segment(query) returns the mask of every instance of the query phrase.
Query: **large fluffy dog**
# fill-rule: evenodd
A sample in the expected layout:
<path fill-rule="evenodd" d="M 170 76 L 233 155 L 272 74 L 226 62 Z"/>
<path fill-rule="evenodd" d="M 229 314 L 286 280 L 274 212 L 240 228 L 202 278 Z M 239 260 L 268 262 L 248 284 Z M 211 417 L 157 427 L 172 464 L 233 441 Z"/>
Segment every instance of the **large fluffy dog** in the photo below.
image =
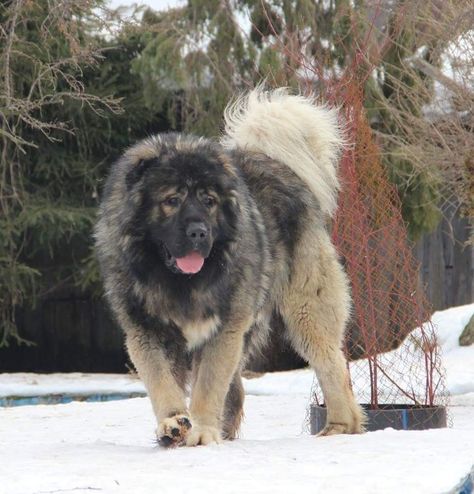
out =
<path fill-rule="evenodd" d="M 285 322 L 288 341 L 315 369 L 324 394 L 329 417 L 322 434 L 357 433 L 363 429 L 363 414 L 352 394 L 341 345 L 350 303 L 348 284 L 326 229 L 327 220 L 335 208 L 338 185 L 336 167 L 342 140 L 334 112 L 316 105 L 313 99 L 289 95 L 284 89 L 269 93 L 256 89 L 226 110 L 226 135 L 221 143 L 179 134 L 156 135 L 131 147 L 113 167 L 105 189 L 95 236 L 108 299 L 126 335 L 127 350 L 148 392 L 158 422 L 157 437 L 162 446 L 206 444 L 236 437 L 240 425 L 244 398 L 240 374 L 248 354 L 261 348 L 270 333 L 269 322 L 272 312 L 277 310 Z M 186 399 L 188 377 L 192 388 L 189 408 Z"/>

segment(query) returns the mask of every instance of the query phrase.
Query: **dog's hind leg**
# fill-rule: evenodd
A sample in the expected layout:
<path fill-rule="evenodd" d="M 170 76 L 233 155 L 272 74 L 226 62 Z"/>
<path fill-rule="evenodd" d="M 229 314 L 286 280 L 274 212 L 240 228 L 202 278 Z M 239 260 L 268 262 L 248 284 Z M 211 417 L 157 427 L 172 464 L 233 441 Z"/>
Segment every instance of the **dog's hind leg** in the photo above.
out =
<path fill-rule="evenodd" d="M 234 440 L 238 435 L 243 416 L 244 392 L 240 370 L 238 370 L 235 374 L 226 397 L 223 419 L 223 439 Z"/>
<path fill-rule="evenodd" d="M 294 348 L 314 368 L 322 390 L 327 408 L 327 423 L 320 435 L 328 435 L 342 433 L 363 433 L 365 417 L 361 407 L 356 403 L 350 385 L 350 380 L 345 358 L 341 348 L 346 321 L 348 317 L 350 300 L 347 280 L 337 258 L 336 253 L 326 233 L 317 231 L 312 233 L 307 231 L 295 248 L 295 252 L 290 280 L 283 294 L 279 308 L 286 324 L 289 338 Z"/>

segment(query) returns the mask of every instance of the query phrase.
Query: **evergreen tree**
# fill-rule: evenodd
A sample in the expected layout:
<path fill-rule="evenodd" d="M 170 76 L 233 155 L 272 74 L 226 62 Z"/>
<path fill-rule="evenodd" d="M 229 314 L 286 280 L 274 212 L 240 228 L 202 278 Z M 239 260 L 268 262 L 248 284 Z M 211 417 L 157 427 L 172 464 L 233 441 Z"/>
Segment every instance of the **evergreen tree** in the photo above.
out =
<path fill-rule="evenodd" d="M 0 3 L 0 324 L 0 345 L 7 344 L 11 335 L 22 341 L 16 330 L 15 313 L 23 304 L 31 306 L 35 297 L 58 289 L 87 290 L 100 285 L 92 251 L 91 233 L 102 179 L 111 163 L 133 140 L 171 128 L 215 137 L 225 104 L 237 93 L 266 80 L 267 86 L 287 86 L 324 92 L 328 81 L 337 80 L 348 66 L 370 75 L 365 82 L 365 105 L 370 122 L 382 144 L 384 163 L 403 200 L 403 213 L 413 237 L 434 227 L 439 219 L 438 202 L 446 182 L 439 163 L 456 148 L 460 172 L 452 175 L 472 204 L 469 146 L 469 126 L 457 137 L 458 128 L 434 129 L 434 138 L 427 144 L 431 123 L 424 128 L 423 104 L 433 98 L 433 74 L 447 44 L 467 28 L 458 11 L 441 8 L 445 20 L 456 19 L 456 30 L 441 33 L 442 20 L 430 24 L 435 3 L 381 1 L 382 11 L 362 0 L 189 0 L 184 7 L 162 12 L 145 11 L 140 25 L 120 27 L 101 11 L 101 0 L 16 0 Z"/>
<path fill-rule="evenodd" d="M 31 308 L 36 297 L 59 290 L 86 289 L 99 279 L 92 252 L 92 231 L 98 200 L 100 181 L 111 163 L 134 139 L 166 127 L 144 103 L 141 80 L 131 75 L 131 61 L 136 58 L 142 47 L 141 35 L 127 28 L 116 39 L 97 34 L 110 27 L 104 12 L 100 20 L 96 13 L 101 3 L 88 1 L 68 2 L 62 0 L 26 2 L 19 0 L 0 5 L 0 20 L 3 28 L 0 32 L 0 136 L 2 151 L 0 158 L 1 185 L 0 191 L 0 346 L 8 343 L 11 336 L 21 341 L 15 324 L 16 312 L 23 304 Z"/>
<path fill-rule="evenodd" d="M 358 57 L 357 69 L 362 73 L 374 73 L 366 78 L 365 103 L 370 120 L 381 139 L 384 163 L 403 200 L 403 214 L 413 239 L 435 227 L 439 221 L 440 175 L 425 165 L 427 154 L 420 142 L 427 137 L 421 134 L 408 140 L 405 131 L 410 119 L 419 126 L 423 118 L 421 108 L 433 95 L 433 81 L 419 71 L 410 69 L 408 61 L 423 48 L 425 60 L 437 65 L 442 47 L 440 41 L 428 36 L 426 26 L 432 18 L 433 3 L 382 2 L 378 9 L 371 2 L 342 0 L 302 0 L 298 1 L 282 0 L 189 0 L 184 7 L 157 14 L 149 12 L 144 21 L 148 33 L 144 50 L 134 64 L 134 69 L 143 80 L 147 102 L 161 112 L 166 101 L 176 128 L 205 135 L 215 135 L 226 102 L 238 92 L 265 80 L 269 86 L 288 86 L 324 92 L 325 81 L 336 78 Z"/>
<path fill-rule="evenodd" d="M 134 70 L 143 80 L 147 104 L 162 112 L 166 104 L 175 128 L 200 134 L 214 136 L 222 121 L 222 112 L 228 101 L 238 93 L 264 80 L 270 86 L 288 86 L 297 88 L 306 77 L 314 78 L 314 74 L 305 73 L 304 61 L 317 58 L 325 61 L 325 66 L 336 72 L 347 55 L 333 43 L 327 43 L 329 36 L 351 36 L 347 29 L 351 7 L 349 0 L 338 0 L 329 12 L 323 0 L 279 0 L 273 1 L 251 0 L 234 1 L 228 0 L 189 0 L 186 6 L 159 13 L 146 12 L 142 27 L 149 32 L 145 36 L 146 47 L 134 63 Z"/>

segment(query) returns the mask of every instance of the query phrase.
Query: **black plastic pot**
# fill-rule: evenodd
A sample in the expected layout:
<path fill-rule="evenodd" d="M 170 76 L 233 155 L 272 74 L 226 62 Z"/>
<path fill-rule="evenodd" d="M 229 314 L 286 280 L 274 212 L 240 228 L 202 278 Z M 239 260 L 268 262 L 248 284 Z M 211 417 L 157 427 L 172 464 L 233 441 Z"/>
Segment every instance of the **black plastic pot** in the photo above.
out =
<path fill-rule="evenodd" d="M 378 409 L 373 409 L 368 405 L 362 405 L 366 412 L 368 420 L 366 427 L 367 431 L 372 431 L 381 430 L 389 427 L 399 430 L 422 430 L 447 427 L 447 414 L 446 407 L 439 406 L 395 404 L 393 405 L 378 405 Z M 316 434 L 324 428 L 326 421 L 326 407 L 318 405 L 311 405 L 310 416 L 311 430 L 311 434 Z"/>

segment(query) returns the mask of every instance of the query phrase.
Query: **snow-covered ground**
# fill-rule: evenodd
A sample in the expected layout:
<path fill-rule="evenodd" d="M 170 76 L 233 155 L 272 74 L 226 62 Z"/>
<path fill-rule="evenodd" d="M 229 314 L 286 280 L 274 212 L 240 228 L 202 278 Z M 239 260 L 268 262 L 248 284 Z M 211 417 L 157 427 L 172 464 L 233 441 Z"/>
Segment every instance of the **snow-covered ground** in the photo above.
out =
<path fill-rule="evenodd" d="M 0 494 L 88 493 L 92 492 L 137 494 L 200 493 L 340 493 L 441 493 L 449 491 L 470 469 L 474 461 L 474 347 L 458 348 L 457 338 L 474 310 L 474 304 L 436 313 L 434 319 L 444 354 L 452 405 L 450 410 L 453 426 L 448 429 L 423 431 L 396 431 L 391 429 L 354 436 L 312 437 L 305 432 L 305 420 L 313 374 L 307 370 L 269 374 L 257 379 L 246 380 L 246 415 L 241 438 L 233 442 L 204 447 L 163 450 L 155 446 L 153 438 L 154 418 L 147 398 L 101 403 L 76 402 L 63 405 L 44 405 L 0 408 Z M 65 375 L 0 374 L 0 397 L 68 393 L 74 394 L 140 392 L 143 388 L 133 377 L 123 376 L 71 374 Z"/>

